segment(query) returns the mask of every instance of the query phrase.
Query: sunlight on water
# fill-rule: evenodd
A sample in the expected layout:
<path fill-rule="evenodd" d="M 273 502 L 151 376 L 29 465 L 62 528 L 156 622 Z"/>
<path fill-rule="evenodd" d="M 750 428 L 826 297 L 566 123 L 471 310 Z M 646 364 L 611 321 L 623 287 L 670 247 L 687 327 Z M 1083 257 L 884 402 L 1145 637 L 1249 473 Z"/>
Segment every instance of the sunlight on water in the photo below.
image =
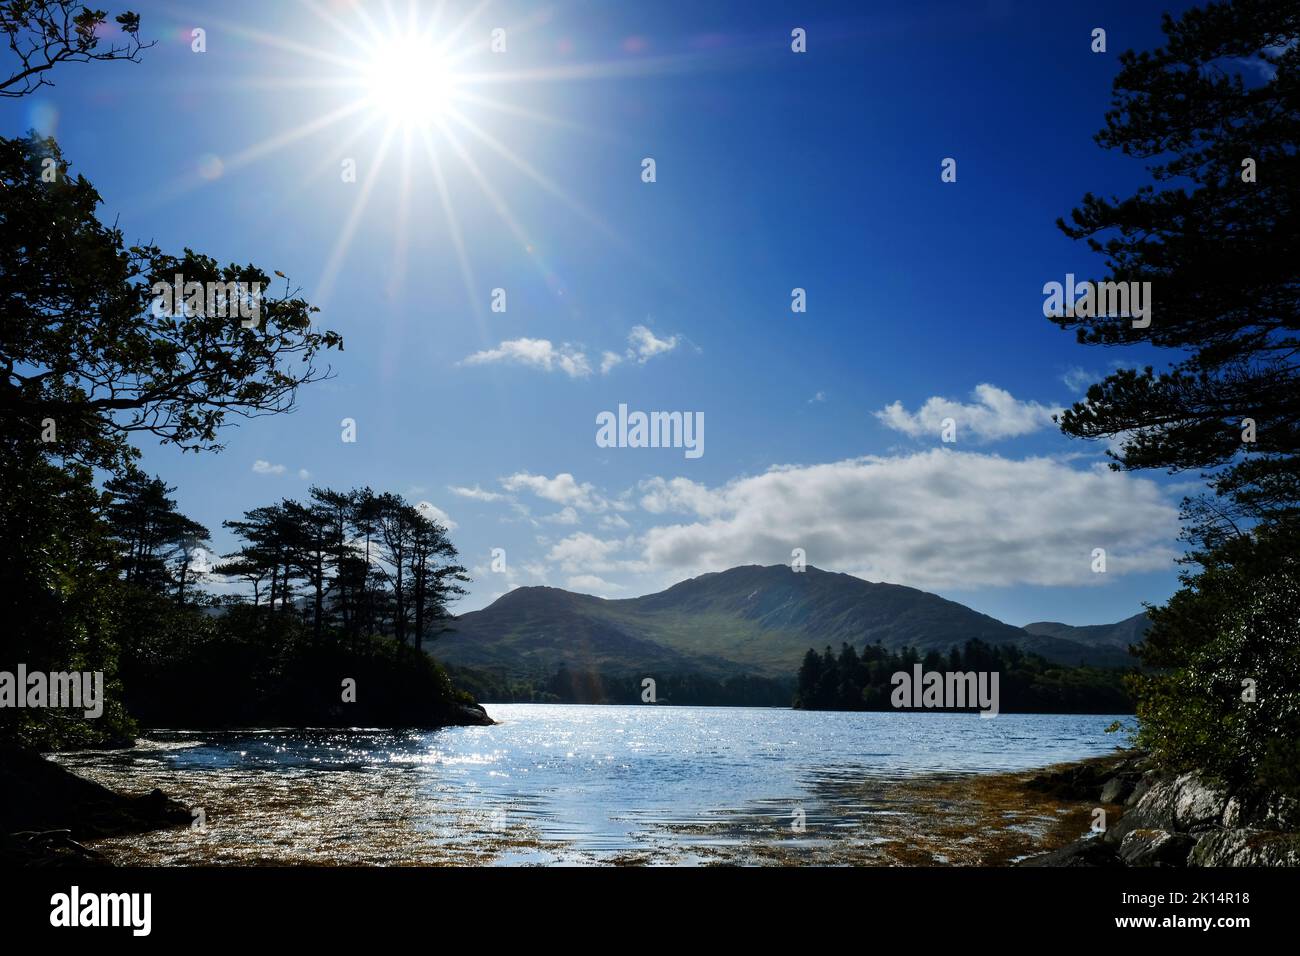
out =
<path fill-rule="evenodd" d="M 436 864 L 753 861 L 873 862 L 879 850 L 935 812 L 914 784 L 926 775 L 1016 771 L 1107 753 L 1122 741 L 1104 731 L 1114 716 L 1004 715 L 989 721 L 972 714 L 815 713 L 777 709 L 558 705 L 487 705 L 498 725 L 426 732 L 269 730 L 215 733 L 156 731 L 132 751 L 63 755 L 60 762 L 109 786 L 136 791 L 156 787 L 206 814 L 207 829 L 164 831 L 103 841 L 96 845 L 124 863 Z M 1007 825 L 1041 826 L 1037 819 Z"/>

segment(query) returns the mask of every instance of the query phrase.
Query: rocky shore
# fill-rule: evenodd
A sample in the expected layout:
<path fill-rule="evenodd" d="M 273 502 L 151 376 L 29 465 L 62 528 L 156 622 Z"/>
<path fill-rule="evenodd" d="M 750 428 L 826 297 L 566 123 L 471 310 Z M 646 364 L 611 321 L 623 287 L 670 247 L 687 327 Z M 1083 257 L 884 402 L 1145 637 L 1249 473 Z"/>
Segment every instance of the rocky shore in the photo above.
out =
<path fill-rule="evenodd" d="M 1172 867 L 1223 866 L 1300 866 L 1300 799 L 1251 787 L 1229 788 L 1196 772 L 1175 775 L 1158 770 L 1146 754 L 1132 753 L 1122 756 L 1089 761 L 1056 769 L 1029 779 L 1024 787 L 1062 799 L 1088 801 L 1107 812 L 1105 829 L 1022 863 L 1033 866 L 1163 866 Z"/>
<path fill-rule="evenodd" d="M 99 850 L 86 846 L 86 842 L 191 825 L 195 821 L 191 809 L 157 788 L 132 795 L 80 776 L 32 750 L 0 746 L 0 866 L 111 866 L 114 862 Z M 489 726 L 495 723 L 479 703 L 455 702 L 445 717 L 446 726 Z M 131 748 L 133 741 L 121 741 L 120 748 Z"/>
<path fill-rule="evenodd" d="M 111 866 L 105 855 L 85 846 L 84 842 L 105 837 L 189 825 L 192 821 L 191 811 L 156 788 L 142 795 L 125 795 L 83 778 L 30 751 L 7 748 L 0 753 L 0 865 L 35 866 Z"/>

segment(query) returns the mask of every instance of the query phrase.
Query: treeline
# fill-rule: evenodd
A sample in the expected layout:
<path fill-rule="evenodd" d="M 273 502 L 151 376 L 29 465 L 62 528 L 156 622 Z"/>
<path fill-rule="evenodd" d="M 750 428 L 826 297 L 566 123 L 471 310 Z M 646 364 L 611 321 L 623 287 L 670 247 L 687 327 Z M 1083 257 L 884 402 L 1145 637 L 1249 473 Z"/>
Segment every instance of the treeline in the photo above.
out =
<path fill-rule="evenodd" d="M 242 519 L 224 522 L 245 544 L 212 571 L 241 580 L 251 588 L 253 604 L 284 609 L 300 599 L 315 635 L 334 625 L 352 642 L 364 634 L 389 634 L 399 643 L 421 647 L 424 640 L 443 631 L 450 601 L 465 593 L 460 584 L 469 581 L 444 528 L 426 513 L 427 506 L 414 506 L 392 493 L 376 494 L 370 487 L 344 492 L 312 486 L 308 503 L 290 500 L 246 512 Z"/>
<path fill-rule="evenodd" d="M 318 639 L 330 628 L 353 643 L 362 635 L 385 635 L 418 648 L 445 628 L 450 602 L 465 593 L 461 585 L 469 580 L 443 525 L 399 496 L 366 488 L 343 492 L 312 486 L 307 504 L 290 499 L 245 512 L 242 518 L 223 522 L 244 544 L 215 565 L 208 559 L 208 529 L 179 512 L 170 487 L 159 478 L 149 478 L 133 467 L 105 485 L 104 528 L 113 570 L 125 585 L 155 596 L 172 596 L 179 606 L 192 597 L 195 580 L 222 579 L 244 583 L 249 595 L 229 598 L 232 603 L 249 602 L 270 612 L 301 616 Z"/>
<path fill-rule="evenodd" d="M 498 703 L 640 704 L 645 702 L 643 681 L 647 676 L 653 678 L 655 702 L 664 705 L 789 707 L 795 688 L 794 679 L 742 675 L 720 678 L 698 674 L 606 674 L 574 668 L 561 664 L 553 674 L 534 677 L 513 677 L 471 668 L 449 668 L 456 684 L 480 700 Z"/>
<path fill-rule="evenodd" d="M 130 734 L 137 722 L 201 728 L 266 724 L 310 726 L 438 725 L 475 719 L 472 697 L 454 690 L 447 673 L 423 652 L 423 643 L 444 629 L 449 607 L 467 579 L 443 527 L 397 495 L 312 488 L 307 504 L 291 500 L 245 512 L 244 518 L 225 522 L 244 543 L 222 563 L 207 558 L 208 529 L 180 513 L 169 486 L 130 467 L 106 483 L 95 528 L 101 536 L 102 609 L 112 609 L 114 710 L 105 724 L 87 729 L 115 741 Z M 45 723 L 60 716 L 36 711 L 24 735 L 56 744 L 95 740 L 66 740 Z M 243 581 L 249 593 L 217 599 L 197 585 L 221 579 Z"/>
<path fill-rule="evenodd" d="M 845 642 L 837 656 L 829 646 L 820 654 L 809 648 L 799 671 L 793 705 L 799 709 L 879 711 L 895 710 L 890 698 L 894 690 L 893 675 L 902 672 L 911 677 L 918 662 L 925 672 L 996 672 L 999 676 L 999 709 L 1006 713 L 1133 713 L 1134 701 L 1124 684 L 1124 671 L 1062 666 L 1009 645 L 994 646 L 974 639 L 944 655 L 934 650 L 922 655 L 910 647 L 894 653 L 877 644 L 865 646 L 861 654 Z"/>

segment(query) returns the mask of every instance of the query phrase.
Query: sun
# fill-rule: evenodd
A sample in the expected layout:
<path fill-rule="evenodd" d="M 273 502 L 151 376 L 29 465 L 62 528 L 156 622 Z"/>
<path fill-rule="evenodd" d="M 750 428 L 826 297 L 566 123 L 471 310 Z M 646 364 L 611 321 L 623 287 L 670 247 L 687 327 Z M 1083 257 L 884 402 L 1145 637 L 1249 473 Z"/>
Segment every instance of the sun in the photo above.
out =
<path fill-rule="evenodd" d="M 417 35 L 391 38 L 377 46 L 364 73 L 363 82 L 370 105 L 394 123 L 405 126 L 419 126 L 434 122 L 446 115 L 452 106 L 457 86 L 455 74 L 436 44 L 429 38 Z"/>
<path fill-rule="evenodd" d="M 464 16 L 445 16 L 444 0 L 297 0 L 318 27 L 292 37 L 231 21 L 212 20 L 225 31 L 252 41 L 271 54 L 263 59 L 278 66 L 273 73 L 246 78 L 251 86 L 293 95 L 310 90 L 307 116 L 230 155 L 208 157 L 197 171 L 166 187 L 178 195 L 313 138 L 330 137 L 298 188 L 320 180 L 349 184 L 351 208 L 339 226 L 312 299 L 327 304 L 376 192 L 396 184 L 403 213 L 392 226 L 394 284 L 404 280 L 411 229 L 420 220 L 408 214 L 418 195 L 429 194 L 439 204 L 466 295 L 481 326 L 488 322 L 455 200 L 473 185 L 519 248 L 526 249 L 549 286 L 561 283 L 536 251 L 535 237 L 517 215 L 495 176 L 513 172 L 527 181 L 530 196 L 538 188 L 573 212 L 643 266 L 653 265 L 626 237 L 534 165 L 512 145 L 510 133 L 531 137 L 558 130 L 606 144 L 606 134 L 572 119 L 538 110 L 531 100 L 539 85 L 649 75 L 681 66 L 659 60 L 639 66 L 625 62 L 516 65 L 507 55 L 506 37 L 526 37 L 546 16 L 498 25 L 481 17 L 491 0 L 478 0 Z M 400 175 L 392 176 L 391 158 L 400 166 Z M 505 164 L 485 165 L 484 156 Z"/>

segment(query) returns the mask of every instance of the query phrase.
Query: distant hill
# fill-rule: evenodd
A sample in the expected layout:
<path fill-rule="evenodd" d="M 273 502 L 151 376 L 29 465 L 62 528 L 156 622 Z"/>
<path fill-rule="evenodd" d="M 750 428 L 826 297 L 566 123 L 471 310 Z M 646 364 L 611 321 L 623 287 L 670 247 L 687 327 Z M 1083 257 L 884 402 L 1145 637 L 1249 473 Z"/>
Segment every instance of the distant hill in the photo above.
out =
<path fill-rule="evenodd" d="M 1133 663 L 1120 639 L 1134 620 L 1093 628 L 1053 624 L 1031 625 L 1036 631 L 1015 627 L 928 592 L 810 568 L 798 574 L 786 565 L 739 567 L 686 580 L 661 592 L 636 598 L 609 600 L 548 587 L 516 588 L 483 610 L 462 614 L 430 648 L 438 660 L 520 677 L 550 674 L 560 665 L 603 673 L 691 672 L 718 677 L 749 674 L 783 677 L 794 674 L 807 648 L 879 643 L 888 649 L 947 650 L 974 638 L 995 645 L 1013 644 L 1061 663 L 1127 667 Z"/>
<path fill-rule="evenodd" d="M 1112 646 L 1124 649 L 1141 641 L 1152 623 L 1144 611 L 1117 623 L 1108 625 L 1073 626 L 1055 622 L 1037 622 L 1025 625 L 1022 629 L 1031 634 L 1065 639 L 1092 646 Z"/>

